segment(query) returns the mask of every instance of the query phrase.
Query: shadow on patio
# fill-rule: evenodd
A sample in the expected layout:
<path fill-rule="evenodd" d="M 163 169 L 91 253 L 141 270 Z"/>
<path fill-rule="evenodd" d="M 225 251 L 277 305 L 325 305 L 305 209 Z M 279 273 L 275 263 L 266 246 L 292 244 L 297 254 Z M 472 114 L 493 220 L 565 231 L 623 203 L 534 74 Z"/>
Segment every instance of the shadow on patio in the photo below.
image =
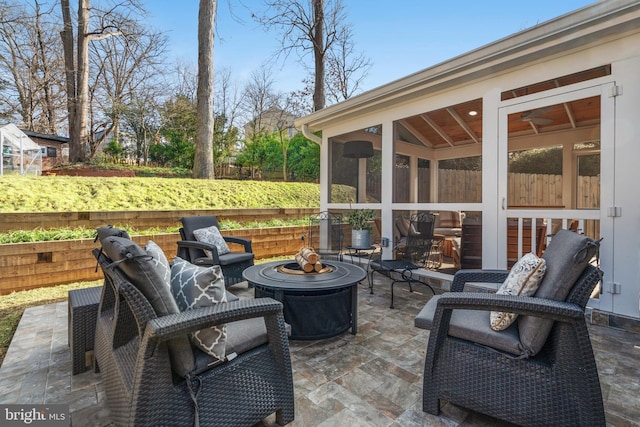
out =
<path fill-rule="evenodd" d="M 390 291 L 388 279 L 376 274 L 374 295 L 369 294 L 366 281 L 359 285 L 358 335 L 354 336 L 346 332 L 340 336 L 322 341 L 290 341 L 295 387 L 296 418 L 292 426 L 498 426 L 507 424 L 450 404 L 445 404 L 439 417 L 422 412 L 422 375 L 428 332 L 413 326 L 415 316 L 432 295 L 427 289 L 419 286 L 410 294 L 405 286 L 397 286 L 395 309 L 389 309 Z M 26 309 L 0 371 L 0 404 L 44 404 L 64 403 L 70 405 L 72 426 L 112 426 L 99 376 L 90 371 L 71 377 L 70 351 L 67 342 L 67 302 Z M 607 422 L 610 426 L 634 426 L 640 418 L 640 335 L 609 328 L 591 325 L 589 329 L 599 371 Z M 230 289 L 239 296 L 252 297 L 254 292 L 242 283 Z M 269 417 L 262 425 L 275 425 L 275 420 Z"/>

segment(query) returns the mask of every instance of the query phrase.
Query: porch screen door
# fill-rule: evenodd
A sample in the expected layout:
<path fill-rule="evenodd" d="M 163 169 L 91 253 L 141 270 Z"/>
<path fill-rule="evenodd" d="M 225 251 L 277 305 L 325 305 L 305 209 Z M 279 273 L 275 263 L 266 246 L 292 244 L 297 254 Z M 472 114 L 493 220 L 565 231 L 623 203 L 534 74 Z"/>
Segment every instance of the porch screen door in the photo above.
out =
<path fill-rule="evenodd" d="M 573 228 L 595 238 L 602 238 L 599 263 L 611 281 L 614 269 L 613 217 L 608 215 L 609 207 L 615 206 L 614 195 L 614 130 L 615 98 L 611 95 L 615 84 L 602 78 L 503 101 L 498 114 L 499 131 L 498 144 L 498 199 L 500 206 L 496 206 L 498 221 L 498 239 L 497 252 L 498 268 L 505 268 L 513 262 L 514 252 L 518 249 L 518 255 L 531 251 L 530 238 L 538 234 L 546 242 L 558 228 Z M 600 166 L 591 166 L 597 176 L 592 177 L 595 187 L 590 193 L 591 199 L 600 197 L 587 206 L 577 201 L 577 195 L 583 193 L 578 188 L 584 180 L 578 170 L 579 151 L 584 147 L 592 152 L 599 149 Z M 613 308 L 612 293 L 602 292 L 590 301 L 590 306 L 609 311 Z M 513 166 L 517 157 L 535 159 L 522 173 L 510 173 L 510 158 Z M 586 114 L 588 108 L 594 119 L 578 127 L 580 114 Z M 559 117 L 568 117 L 570 123 L 559 127 Z M 514 228 L 519 234 L 519 243 L 514 247 Z M 557 162 L 561 155 L 562 165 L 550 165 L 550 159 Z M 541 151 L 546 152 L 548 157 L 540 156 Z M 529 239 L 523 237 L 528 232 Z M 523 170 L 521 161 L 519 171 Z"/>

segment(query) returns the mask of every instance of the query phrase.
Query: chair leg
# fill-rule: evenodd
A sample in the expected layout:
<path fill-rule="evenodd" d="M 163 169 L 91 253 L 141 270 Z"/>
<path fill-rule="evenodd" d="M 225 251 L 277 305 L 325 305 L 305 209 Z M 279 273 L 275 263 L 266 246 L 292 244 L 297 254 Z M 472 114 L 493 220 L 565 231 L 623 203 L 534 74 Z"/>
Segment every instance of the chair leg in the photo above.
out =
<path fill-rule="evenodd" d="M 431 397 L 427 395 L 426 391 L 423 390 L 423 411 L 435 415 L 440 415 L 440 400 L 437 398 Z"/>
<path fill-rule="evenodd" d="M 368 280 L 369 284 L 370 294 L 373 294 L 373 275 L 375 271 L 373 270 L 369 272 L 368 276 Z"/>
<path fill-rule="evenodd" d="M 391 284 L 391 298 L 390 309 L 393 309 L 394 307 L 394 287 L 397 281 L 395 280 L 393 280 Z"/>

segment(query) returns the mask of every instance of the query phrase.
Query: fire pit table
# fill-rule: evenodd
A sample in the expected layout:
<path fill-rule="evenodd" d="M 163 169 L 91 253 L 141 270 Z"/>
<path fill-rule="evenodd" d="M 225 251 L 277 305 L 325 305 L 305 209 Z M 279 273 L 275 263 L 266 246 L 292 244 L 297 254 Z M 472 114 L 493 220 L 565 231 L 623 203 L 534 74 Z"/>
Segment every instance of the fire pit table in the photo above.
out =
<path fill-rule="evenodd" d="M 336 261 L 327 261 L 322 263 L 322 268 L 319 272 L 304 273 L 295 261 L 275 261 L 250 267 L 243 271 L 243 278 L 255 288 L 255 297 L 271 297 L 283 303 L 284 320 L 291 325 L 291 340 L 312 340 L 329 338 L 338 335 L 350 328 L 353 335 L 357 334 L 357 286 L 366 276 L 365 270 L 358 266 Z"/>

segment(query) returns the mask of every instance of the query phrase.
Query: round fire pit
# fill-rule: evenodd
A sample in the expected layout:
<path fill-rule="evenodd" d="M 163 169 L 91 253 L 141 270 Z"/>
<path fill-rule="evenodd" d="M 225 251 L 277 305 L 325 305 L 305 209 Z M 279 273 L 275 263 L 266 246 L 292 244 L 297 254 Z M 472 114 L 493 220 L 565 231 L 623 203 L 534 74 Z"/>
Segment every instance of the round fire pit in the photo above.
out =
<path fill-rule="evenodd" d="M 353 335 L 357 333 L 357 284 L 367 276 L 365 270 L 358 266 L 336 261 L 325 261 L 321 270 L 317 272 L 306 273 L 302 271 L 296 262 L 286 261 L 276 261 L 250 267 L 243 272 L 244 279 L 255 288 L 255 297 L 270 297 L 282 302 L 285 321 L 291 325 L 291 339 L 307 340 L 328 338 L 339 334 L 350 328 Z"/>

